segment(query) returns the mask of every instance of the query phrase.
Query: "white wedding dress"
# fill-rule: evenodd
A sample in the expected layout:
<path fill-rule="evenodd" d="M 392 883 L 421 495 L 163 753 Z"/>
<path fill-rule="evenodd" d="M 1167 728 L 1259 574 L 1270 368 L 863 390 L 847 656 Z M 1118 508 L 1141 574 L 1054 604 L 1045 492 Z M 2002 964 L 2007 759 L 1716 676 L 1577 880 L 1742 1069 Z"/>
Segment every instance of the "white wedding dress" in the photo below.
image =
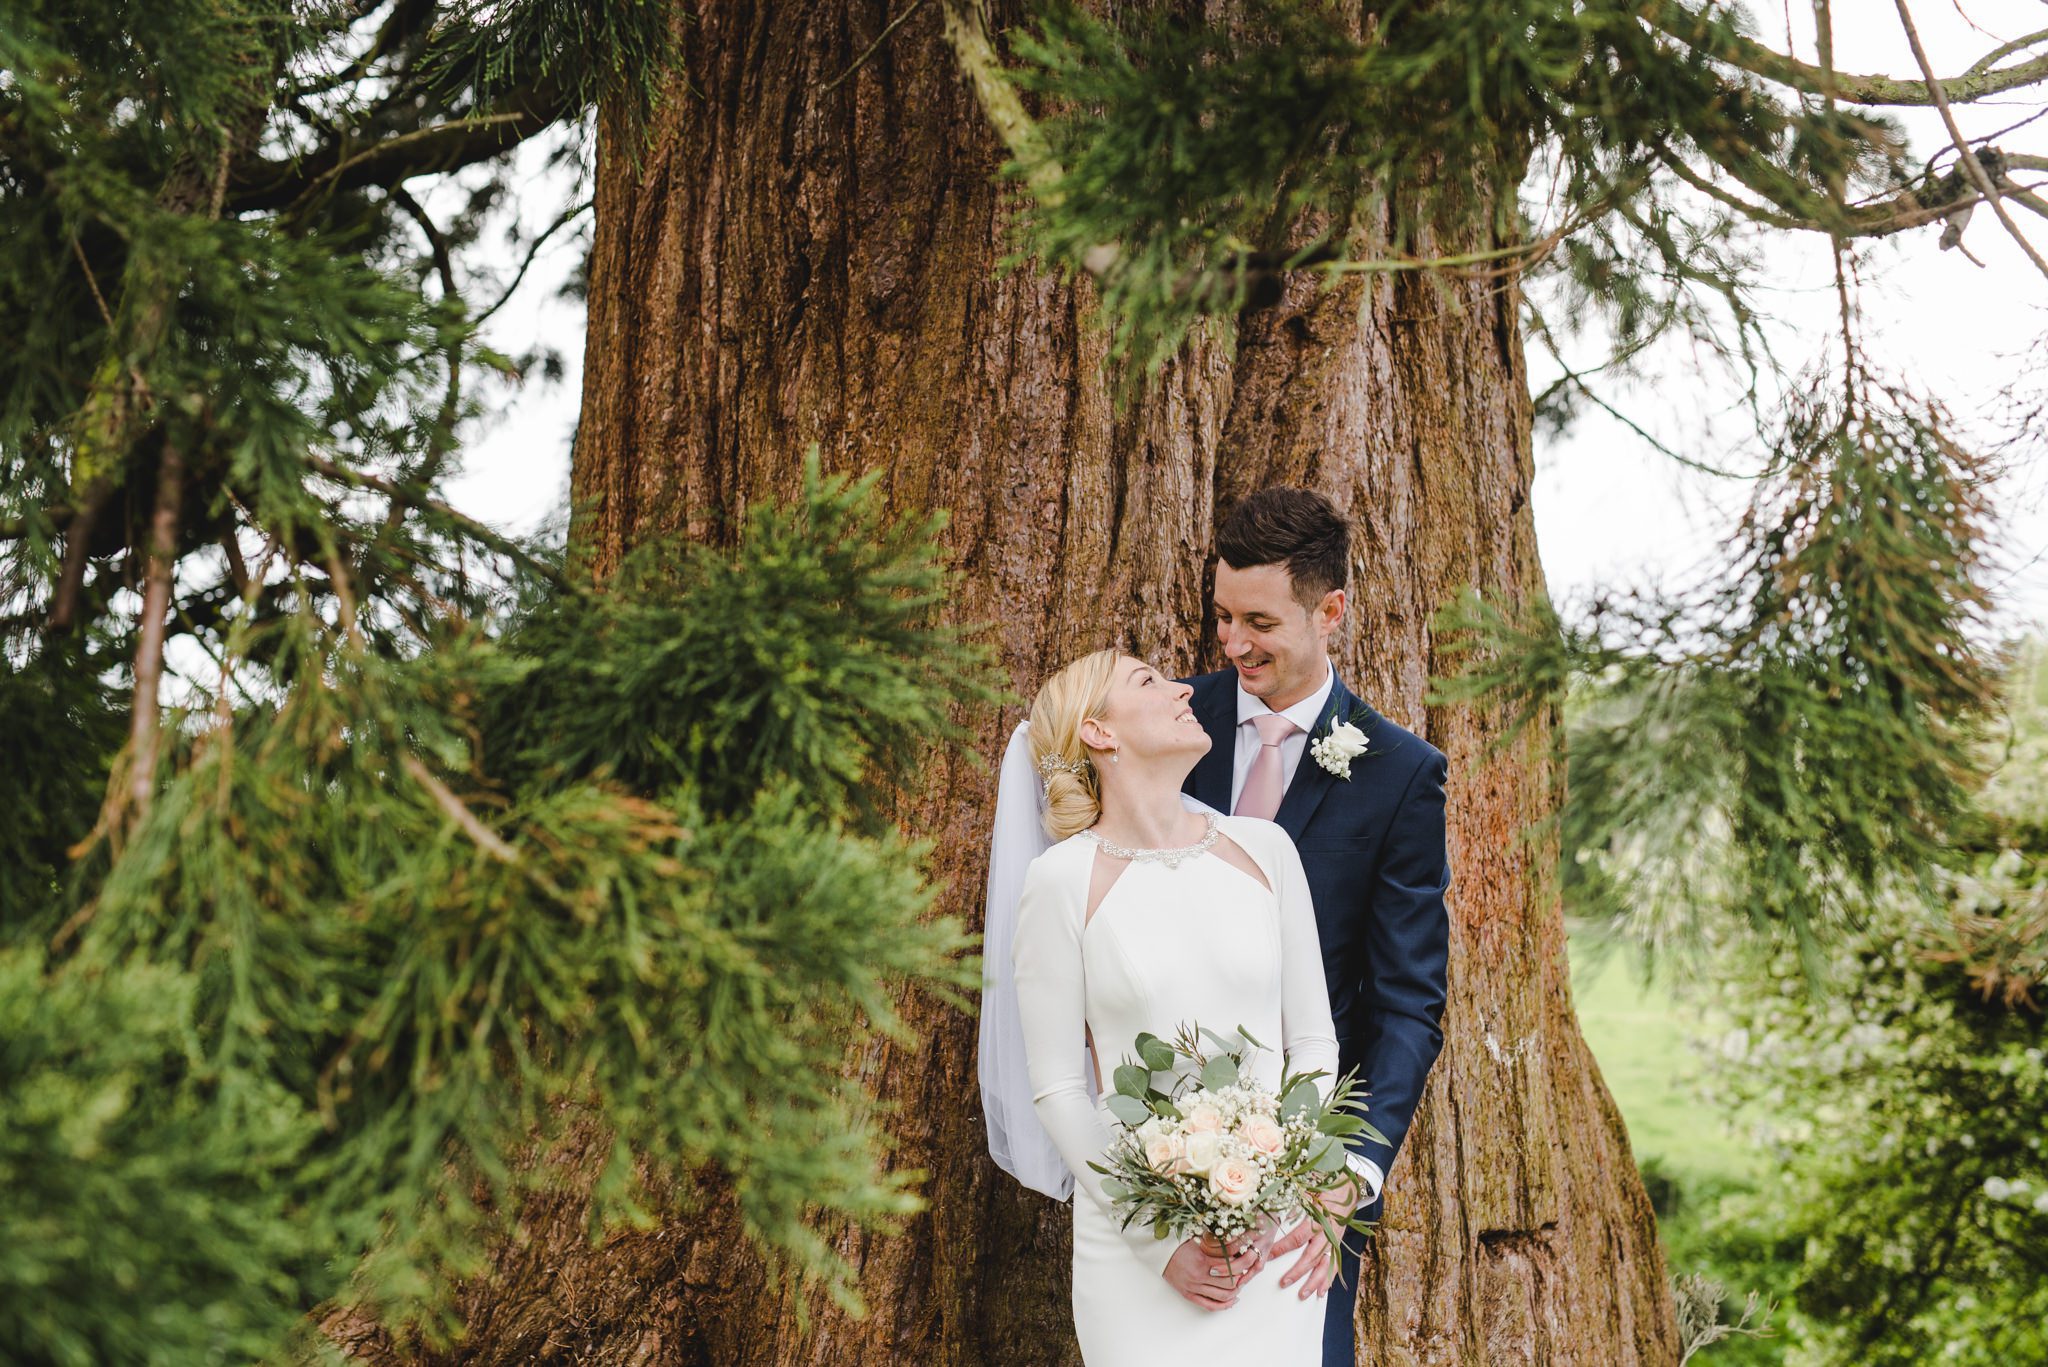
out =
<path fill-rule="evenodd" d="M 1132 861 L 1087 915 L 1087 902 L 1098 846 L 1085 832 L 1055 845 L 1030 864 L 1020 901 L 1013 945 L 1014 976 L 1036 1113 L 1075 1178 L 1072 1303 L 1082 1355 L 1088 1367 L 1138 1367 L 1180 1361 L 1273 1363 L 1281 1367 L 1311 1367 L 1320 1362 L 1324 1300 L 1278 1284 L 1296 1254 L 1269 1265 L 1244 1286 L 1235 1305 L 1211 1312 L 1188 1303 L 1161 1275 L 1178 1242 L 1153 1238 L 1150 1228 L 1121 1229 L 1091 1162 L 1106 1150 L 1115 1123 L 1085 1074 L 1084 1030 L 1092 1033 L 1104 1079 L 1128 1056 L 1140 1031 L 1172 1039 L 1182 1026 L 1205 1026 L 1227 1036 L 1240 1025 L 1266 1047 L 1248 1060 L 1251 1073 L 1271 1088 L 1281 1077 L 1280 1047 L 1294 1071 L 1336 1071 L 1337 1051 L 1312 906 L 1298 854 L 1283 830 L 1269 821 L 1218 816 L 1217 828 L 1264 872 L 1264 884 L 1211 849 L 1171 867 L 1163 861 Z"/>

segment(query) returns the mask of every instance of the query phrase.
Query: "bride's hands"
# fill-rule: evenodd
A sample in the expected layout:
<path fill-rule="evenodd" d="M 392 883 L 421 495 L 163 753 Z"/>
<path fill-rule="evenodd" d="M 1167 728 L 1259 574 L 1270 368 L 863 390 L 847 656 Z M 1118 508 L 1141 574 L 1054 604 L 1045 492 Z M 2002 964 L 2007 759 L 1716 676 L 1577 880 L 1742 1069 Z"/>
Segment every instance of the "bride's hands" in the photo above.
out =
<path fill-rule="evenodd" d="M 1265 1266 L 1278 1228 L 1270 1222 L 1235 1238 L 1227 1248 L 1208 1236 L 1187 1239 L 1176 1249 L 1162 1275 L 1183 1297 L 1204 1310 L 1221 1310 L 1234 1304 L 1244 1283 Z"/>

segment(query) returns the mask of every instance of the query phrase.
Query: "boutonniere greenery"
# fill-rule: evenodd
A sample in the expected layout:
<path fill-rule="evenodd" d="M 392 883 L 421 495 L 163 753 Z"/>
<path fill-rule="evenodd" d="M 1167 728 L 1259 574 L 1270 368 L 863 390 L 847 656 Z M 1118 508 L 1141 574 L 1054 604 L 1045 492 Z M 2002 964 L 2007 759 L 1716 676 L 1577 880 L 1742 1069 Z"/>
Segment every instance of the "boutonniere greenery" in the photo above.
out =
<path fill-rule="evenodd" d="M 1340 779 L 1350 780 L 1352 759 L 1369 755 L 1367 735 L 1350 721 L 1346 707 L 1333 715 L 1328 729 L 1310 741 L 1310 752 L 1320 766 Z"/>

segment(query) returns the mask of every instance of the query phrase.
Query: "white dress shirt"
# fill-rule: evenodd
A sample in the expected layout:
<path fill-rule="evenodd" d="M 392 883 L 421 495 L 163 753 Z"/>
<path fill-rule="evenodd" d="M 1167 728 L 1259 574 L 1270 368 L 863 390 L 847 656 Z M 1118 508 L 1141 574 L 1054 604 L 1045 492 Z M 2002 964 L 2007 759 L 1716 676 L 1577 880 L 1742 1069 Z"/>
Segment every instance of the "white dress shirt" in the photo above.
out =
<path fill-rule="evenodd" d="M 1290 785 L 1309 742 L 1310 734 L 1335 685 L 1334 669 L 1326 662 L 1326 677 L 1323 685 L 1308 696 L 1280 713 L 1299 728 L 1278 745 L 1282 769 L 1282 793 Z M 1235 810 L 1253 764 L 1262 746 L 1252 718 L 1272 711 L 1264 701 L 1247 692 L 1240 681 L 1237 685 L 1237 717 L 1230 810 Z"/>
<path fill-rule="evenodd" d="M 1283 795 L 1293 780 L 1310 739 L 1310 735 L 1335 685 L 1334 669 L 1327 662 L 1325 683 L 1302 700 L 1279 712 L 1299 728 L 1279 744 Z M 1230 807 L 1234 811 L 1262 744 L 1252 718 L 1273 711 L 1265 702 L 1246 691 L 1240 681 L 1237 685 L 1237 717 Z M 1347 1154 L 1347 1165 L 1367 1188 L 1362 1205 L 1376 1199 L 1384 1183 L 1384 1172 L 1380 1165 L 1353 1150 Z"/>

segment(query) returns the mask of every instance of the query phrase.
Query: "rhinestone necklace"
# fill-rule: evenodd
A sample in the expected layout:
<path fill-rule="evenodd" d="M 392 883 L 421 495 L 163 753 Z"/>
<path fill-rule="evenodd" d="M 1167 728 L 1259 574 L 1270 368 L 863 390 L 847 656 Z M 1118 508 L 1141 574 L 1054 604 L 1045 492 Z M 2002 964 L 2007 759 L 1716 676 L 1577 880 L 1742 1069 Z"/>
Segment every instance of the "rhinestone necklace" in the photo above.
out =
<path fill-rule="evenodd" d="M 1102 852 L 1112 857 L 1135 862 L 1159 862 L 1172 869 L 1210 849 L 1217 840 L 1219 833 L 1215 813 L 1208 813 L 1206 817 L 1206 832 L 1199 841 L 1189 846 L 1165 849 L 1158 848 L 1140 849 L 1126 848 L 1107 841 L 1091 830 L 1082 832 L 1098 845 Z"/>

